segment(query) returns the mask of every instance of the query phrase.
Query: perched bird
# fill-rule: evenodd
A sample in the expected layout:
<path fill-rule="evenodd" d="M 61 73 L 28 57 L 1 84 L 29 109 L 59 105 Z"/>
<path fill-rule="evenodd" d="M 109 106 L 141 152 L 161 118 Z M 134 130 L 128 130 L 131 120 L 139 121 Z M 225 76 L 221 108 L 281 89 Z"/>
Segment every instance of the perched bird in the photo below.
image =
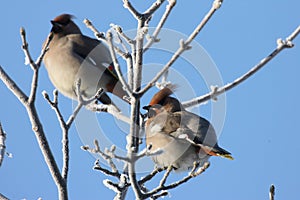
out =
<path fill-rule="evenodd" d="M 72 99 L 77 99 L 76 88 L 76 82 L 79 78 L 81 81 L 81 92 L 84 97 L 89 98 L 95 95 L 99 88 L 103 88 L 105 92 L 110 92 L 124 100 L 126 93 L 122 88 L 122 85 L 119 81 L 113 65 L 109 50 L 103 42 L 83 35 L 79 28 L 72 20 L 73 16 L 68 14 L 63 14 L 58 16 L 51 21 L 52 25 L 51 31 L 53 34 L 53 38 L 49 45 L 49 49 L 46 53 L 43 59 L 46 68 L 50 79 L 54 86 L 64 95 Z M 98 99 L 104 104 L 112 104 L 110 97 L 105 93 Z"/>
<path fill-rule="evenodd" d="M 155 152 L 161 150 L 162 152 L 152 156 L 153 161 L 161 167 L 173 166 L 174 169 L 181 171 L 190 169 L 194 166 L 194 162 L 197 162 L 202 165 L 211 156 L 221 156 L 230 159 L 234 159 L 229 152 L 218 146 L 216 133 L 209 121 L 195 114 L 185 110 L 182 105 L 177 99 L 169 96 L 173 93 L 169 87 L 165 87 L 153 96 L 148 106 L 142 107 L 148 111 L 148 119 L 145 124 L 146 136 L 146 142 L 147 146 L 151 146 L 150 152 Z"/>

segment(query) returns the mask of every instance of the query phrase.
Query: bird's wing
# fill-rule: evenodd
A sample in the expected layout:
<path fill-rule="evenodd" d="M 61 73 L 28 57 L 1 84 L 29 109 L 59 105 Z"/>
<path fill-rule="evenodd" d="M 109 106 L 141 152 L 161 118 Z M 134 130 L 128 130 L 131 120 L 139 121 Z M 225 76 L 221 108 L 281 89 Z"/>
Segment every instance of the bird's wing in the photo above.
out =
<path fill-rule="evenodd" d="M 187 111 L 179 111 L 181 112 L 173 113 L 181 116 L 181 123 L 185 125 L 184 126 L 182 126 L 187 128 L 182 131 L 186 134 L 185 135 L 181 134 L 182 137 L 184 137 L 193 144 L 200 147 L 203 151 L 210 155 L 219 156 L 230 159 L 232 160 L 233 158 L 229 152 L 222 148 L 218 146 L 217 141 L 217 137 L 214 129 L 210 122 L 204 118 L 201 117 L 197 115 Z"/>
<path fill-rule="evenodd" d="M 208 145 L 210 146 L 214 146 L 217 142 L 217 137 L 215 131 L 213 127 L 208 120 L 188 111 L 182 111 L 174 113 L 176 115 L 180 115 L 181 117 L 181 124 L 183 124 L 189 129 L 190 129 L 193 135 L 192 138 L 195 143 Z"/>
<path fill-rule="evenodd" d="M 109 73 L 112 75 L 116 78 L 117 78 L 117 74 L 113 65 L 113 62 L 108 47 L 103 43 L 105 42 L 101 41 L 82 35 L 78 34 L 70 34 L 72 35 L 68 35 L 68 39 L 72 40 L 73 42 L 74 52 L 87 62 L 91 63 L 92 65 L 96 67 L 101 68 L 105 67 L 107 70 L 105 71 Z"/>

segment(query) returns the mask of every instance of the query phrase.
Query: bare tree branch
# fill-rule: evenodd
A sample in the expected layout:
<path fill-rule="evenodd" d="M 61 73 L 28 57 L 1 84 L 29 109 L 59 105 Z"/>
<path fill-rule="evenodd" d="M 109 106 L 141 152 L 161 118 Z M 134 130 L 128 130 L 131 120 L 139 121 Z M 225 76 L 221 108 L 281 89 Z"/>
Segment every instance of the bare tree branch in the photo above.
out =
<path fill-rule="evenodd" d="M 28 97 L 18 86 L 9 76 L 0 65 L 0 78 L 6 86 L 19 100 L 23 105 L 27 104 L 28 100 Z"/>
<path fill-rule="evenodd" d="M 41 64 L 42 60 L 48 49 L 48 47 L 53 37 L 53 35 L 51 32 L 48 36 L 45 44 L 41 52 L 41 53 L 36 62 L 34 62 L 30 54 L 28 47 L 29 46 L 26 39 L 26 33 L 24 28 L 20 28 L 20 33 L 22 41 L 22 48 L 24 52 L 25 56 L 25 60 L 28 61 L 28 62 L 32 69 L 34 74 L 33 74 L 31 86 L 31 91 L 30 93 L 28 102 L 31 103 L 35 100 L 37 88 L 38 72 L 38 70 Z"/>
<path fill-rule="evenodd" d="M 143 96 L 144 93 L 148 91 L 151 87 L 155 85 L 155 81 L 156 83 L 160 77 L 165 73 L 180 56 L 182 53 L 190 48 L 190 44 L 199 33 L 205 25 L 213 15 L 216 11 L 216 10 L 220 8 L 222 1 L 223 0 L 215 0 L 211 8 L 208 13 L 207 13 L 203 19 L 195 29 L 190 35 L 186 41 L 180 41 L 180 46 L 168 62 L 156 76 L 138 93 L 139 96 Z"/>
<path fill-rule="evenodd" d="M 209 162 L 205 162 L 203 166 L 196 171 L 195 170 L 197 169 L 197 165 L 196 162 L 193 168 L 189 174 L 189 175 L 180 180 L 170 184 L 166 186 L 162 185 L 160 185 L 156 188 L 149 192 L 145 194 L 144 193 L 144 198 L 148 198 L 153 196 L 157 194 L 161 191 L 165 191 L 166 190 L 175 188 L 191 179 L 192 178 L 196 177 L 203 173 L 209 166 L 210 165 Z"/>
<path fill-rule="evenodd" d="M 167 169 L 167 167 L 163 167 L 165 168 L 156 168 L 149 174 L 140 180 L 138 183 L 141 185 L 148 181 L 150 181 L 154 176 L 163 171 Z"/>
<path fill-rule="evenodd" d="M 163 4 L 165 0 L 156 0 L 144 13 L 145 17 L 149 18 L 150 17 L 151 17 L 156 10 L 162 5 L 162 2 Z"/>
<path fill-rule="evenodd" d="M 160 33 L 161 29 L 165 23 L 171 12 L 176 3 L 176 0 L 168 0 L 169 4 L 166 7 L 166 9 L 163 15 L 155 29 L 155 30 L 151 36 L 147 38 L 148 40 L 144 47 L 144 52 L 146 52 L 151 46 L 154 42 L 158 42 L 160 40 L 157 38 L 159 33 Z"/>
<path fill-rule="evenodd" d="M 24 51 L 25 56 L 32 68 L 34 72 L 32 82 L 32 86 L 30 94 L 32 99 L 29 99 L 25 94 L 15 83 L 5 72 L 0 66 L 0 78 L 3 82 L 12 92 L 20 101 L 26 109 L 29 119 L 31 123 L 33 132 L 34 132 L 40 148 L 46 163 L 49 169 L 53 179 L 56 184 L 58 191 L 59 195 L 59 199 L 64 200 L 68 199 L 67 188 L 66 183 L 62 177 L 49 145 L 44 132 L 43 127 L 36 110 L 35 103 L 36 87 L 35 83 L 37 83 L 39 66 L 35 63 L 33 61 L 28 50 L 28 45 L 26 41 L 26 36 L 25 31 L 22 27 L 21 32 L 21 36 L 23 43 L 22 47 Z M 38 60 L 43 59 L 42 55 L 45 55 L 45 51 L 46 51 L 50 42 L 49 41 L 45 47 Z M 46 40 L 51 40 L 51 33 Z"/>
<path fill-rule="evenodd" d="M 142 16 L 142 14 L 141 14 L 134 8 L 129 0 L 123 0 L 123 4 L 124 8 L 128 9 L 137 20 L 139 20 Z"/>
<path fill-rule="evenodd" d="M 105 39 L 104 33 L 98 31 L 89 19 L 84 19 L 84 21 L 83 21 L 86 26 L 93 31 L 96 38 L 100 40 L 101 39 Z"/>
<path fill-rule="evenodd" d="M 125 39 L 126 42 L 131 45 L 133 44 L 133 45 L 135 44 L 135 40 L 132 39 L 125 34 L 120 26 L 116 25 L 113 25 L 113 29 L 124 39 Z M 126 46 L 125 49 L 127 49 Z M 130 51 L 125 51 L 128 52 Z"/>
<path fill-rule="evenodd" d="M 116 32 L 119 38 L 120 42 L 123 47 L 124 50 L 125 48 L 126 53 L 124 53 L 117 48 L 116 46 L 114 47 L 117 53 L 122 56 L 125 61 L 126 59 L 127 68 L 127 72 L 128 84 L 131 89 L 133 88 L 133 60 L 135 60 L 135 54 L 136 48 L 135 47 L 136 41 L 130 38 L 125 34 L 120 26 L 116 25 L 114 25 L 113 28 Z M 123 42 L 122 38 L 129 44 L 131 49 L 131 53 L 127 50 L 126 46 Z"/>
<path fill-rule="evenodd" d="M 124 52 L 120 49 L 118 47 L 114 46 L 115 51 L 125 59 L 127 63 L 127 64 L 128 84 L 131 89 L 133 88 L 133 60 L 135 60 L 135 45 L 136 41 L 130 38 L 126 35 L 125 35 L 120 26 L 114 25 L 114 29 L 121 37 L 125 39 L 128 44 L 130 45 L 132 51 L 131 55 L 129 52 Z M 84 22 L 87 27 L 93 31 L 95 36 L 100 40 L 102 39 L 106 40 L 106 39 L 103 33 L 101 33 L 97 30 L 89 19 L 85 19 Z"/>
<path fill-rule="evenodd" d="M 4 131 L 2 127 L 2 126 L 0 121 L 0 166 L 1 168 L 2 162 L 3 162 L 6 150 L 5 139 L 6 141 L 6 133 Z"/>
<path fill-rule="evenodd" d="M 93 148 L 88 147 L 90 146 L 82 146 L 81 149 L 87 151 L 91 152 L 92 153 L 98 154 L 100 156 L 105 160 L 106 160 L 109 165 L 110 165 L 112 172 L 116 172 L 118 171 L 117 168 L 112 159 L 114 158 L 118 159 L 122 161 L 129 162 L 128 158 L 119 156 L 115 154 L 115 148 L 114 144 L 110 149 L 111 150 L 106 149 L 105 148 L 104 153 L 100 148 L 98 140 L 94 140 L 94 143 L 95 147 Z"/>
<path fill-rule="evenodd" d="M 113 170 L 111 171 L 101 167 L 99 161 L 100 160 L 96 160 L 95 164 L 94 165 L 93 169 L 98 170 L 107 175 L 119 178 L 120 180 L 121 174 L 117 171 L 119 170 Z M 113 166 L 112 168 L 114 168 Z"/>
<path fill-rule="evenodd" d="M 138 144 L 139 138 L 139 126 L 138 128 L 139 122 L 139 100 L 138 102 L 134 96 L 131 101 L 131 120 L 130 133 L 128 137 L 127 144 L 127 157 L 128 157 L 130 161 L 128 164 L 128 170 L 130 181 L 130 182 L 135 193 L 136 199 L 141 199 L 142 195 L 141 190 L 138 183 L 137 183 L 135 166 L 136 158 L 136 153 L 138 152 L 138 148 L 139 142 Z"/>
<path fill-rule="evenodd" d="M 269 199 L 271 200 L 275 200 L 274 195 L 275 197 L 275 186 L 273 185 L 271 185 L 269 191 Z"/>
<path fill-rule="evenodd" d="M 131 122 L 130 131 L 127 142 L 127 157 L 129 158 L 130 162 L 127 164 L 129 177 L 136 199 L 142 199 L 142 193 L 136 178 L 135 164 L 136 160 L 136 155 L 138 151 L 139 147 L 139 136 L 140 130 L 139 126 L 140 122 L 139 113 L 139 99 L 134 96 L 131 99 Z M 141 86 L 142 75 L 143 53 L 143 47 L 144 37 L 147 31 L 145 27 L 145 23 L 148 19 L 148 16 L 145 20 L 145 16 L 138 13 L 128 0 L 123 0 L 124 6 L 126 8 L 134 15 L 138 22 L 137 31 L 135 41 L 136 41 L 132 56 L 133 58 L 133 65 L 132 72 L 133 78 L 133 86 L 132 88 L 135 93 L 140 90 Z"/>
<path fill-rule="evenodd" d="M 66 183 L 67 181 L 68 174 L 69 168 L 69 139 L 68 134 L 69 136 L 69 130 L 78 113 L 82 107 L 83 105 L 80 101 L 77 106 L 74 110 L 72 114 L 70 116 L 67 122 L 64 119 L 62 115 L 58 106 L 58 91 L 55 89 L 53 92 L 53 101 L 51 101 L 48 94 L 44 91 L 43 94 L 44 97 L 49 104 L 54 110 L 56 114 L 62 130 L 62 145 L 63 159 L 62 176 Z"/>
<path fill-rule="evenodd" d="M 159 184 L 159 187 L 163 187 L 165 184 L 167 179 L 171 172 L 173 168 L 170 164 L 170 167 L 169 165 L 164 175 Z"/>
<path fill-rule="evenodd" d="M 296 37 L 300 32 L 300 26 L 298 26 L 292 34 L 285 39 L 287 40 L 278 39 L 277 42 L 277 46 L 276 48 L 271 54 L 264 58 L 257 64 L 246 73 L 231 83 L 229 83 L 224 86 L 220 88 L 216 88 L 211 92 L 209 93 L 189 101 L 183 102 L 183 106 L 186 108 L 192 106 L 205 102 L 233 88 L 241 83 L 246 80 L 264 66 L 278 54 L 284 49 L 293 47 L 292 40 L 296 38 Z"/>
<path fill-rule="evenodd" d="M 116 57 L 115 51 L 114 50 L 114 46 L 112 42 L 112 34 L 113 33 L 109 32 L 107 34 L 107 39 L 110 49 L 109 47 L 110 51 L 112 57 L 113 63 L 119 79 L 124 89 L 131 99 L 133 97 L 133 93 L 130 87 L 124 79 L 124 78 L 121 71 L 120 66 Z"/>
<path fill-rule="evenodd" d="M 153 195 L 150 199 L 153 200 L 157 199 L 161 197 L 165 197 L 165 196 L 169 195 L 168 191 L 162 191 L 158 194 Z"/>
<path fill-rule="evenodd" d="M 110 25 L 116 34 L 115 33 L 114 37 L 115 35 L 114 40 L 117 44 L 120 44 L 122 48 L 122 50 L 119 48 L 116 47 L 114 48 L 119 50 L 118 54 L 122 55 L 123 57 L 128 54 L 129 54 L 129 51 L 127 47 L 123 41 L 124 38 L 127 42 L 128 40 L 128 44 L 132 43 L 131 37 L 130 39 L 123 31 L 122 28 L 118 25 L 116 25 L 111 23 Z M 108 31 L 111 33 L 112 34 L 111 31 Z M 111 38 L 112 38 L 112 36 L 111 34 Z"/>

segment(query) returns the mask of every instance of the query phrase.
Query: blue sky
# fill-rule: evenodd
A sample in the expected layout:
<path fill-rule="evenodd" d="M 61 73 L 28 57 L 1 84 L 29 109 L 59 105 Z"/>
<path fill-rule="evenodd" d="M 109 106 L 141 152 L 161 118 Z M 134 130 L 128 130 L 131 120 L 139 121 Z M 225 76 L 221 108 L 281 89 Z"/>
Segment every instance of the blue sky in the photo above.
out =
<path fill-rule="evenodd" d="M 300 69 L 300 41 L 299 37 L 294 40 L 295 47 L 282 52 L 264 68 L 248 80 L 226 94 L 226 115 L 220 135 L 220 145 L 232 152 L 235 160 L 231 161 L 219 158 L 211 158 L 211 167 L 202 175 L 174 190 L 170 190 L 172 199 L 184 199 L 192 194 L 204 199 L 267 199 L 269 185 L 276 184 L 276 199 L 292 199 L 297 197 L 297 191 L 300 185 L 300 161 L 297 154 L 300 150 L 299 117 L 300 107 L 298 103 L 299 95 L 298 89 Z M 230 82 L 244 73 L 266 56 L 276 47 L 276 40 L 281 37 L 285 39 L 299 24 L 300 17 L 299 10 L 300 2 L 296 0 L 287 0 L 243 1 L 226 1 L 196 38 L 196 42 L 202 45 L 218 68 L 224 83 Z M 76 21 L 84 34 L 94 37 L 81 21 L 85 18 L 91 19 L 99 30 L 106 31 L 111 23 L 121 25 L 124 30 L 135 29 L 136 21 L 127 10 L 123 8 L 122 1 L 115 1 L 103 3 L 96 0 L 55 2 L 49 1 L 18 1 L 14 0 L 3 2 L 0 11 L 2 31 L 0 33 L 0 64 L 24 91 L 28 93 L 32 72 L 29 66 L 25 66 L 19 33 L 20 26 L 25 28 L 31 54 L 35 58 L 39 55 L 41 46 L 51 27 L 49 20 L 62 13 L 70 13 L 76 16 Z M 36 199 L 40 196 L 44 199 L 57 199 L 57 191 L 39 149 L 25 110 L 19 102 L 1 82 L 0 85 L 1 97 L 0 111 L 0 120 L 7 134 L 7 151 L 13 154 L 13 158 L 6 158 L 0 169 L 0 192 L 12 199 Z M 74 125 L 70 131 L 71 167 L 69 177 L 69 199 L 111 199 L 114 193 L 103 186 L 102 181 L 107 177 L 91 169 L 96 158 L 80 149 L 85 139 Z M 54 113 L 42 97 L 41 93 L 44 89 L 51 94 L 54 88 L 48 78 L 45 68 L 41 67 L 39 85 L 36 105 L 48 139 L 59 166 L 61 166 L 61 132 Z M 164 27 L 180 32 L 185 36 L 189 34 L 209 9 L 212 1 L 187 2 L 179 1 Z M 198 96 L 206 93 L 208 89 L 203 80 L 193 80 L 194 74 L 183 58 L 174 64 L 174 69 L 185 76 Z M 102 113 L 96 116 L 104 132 L 112 130 L 112 134 L 107 136 L 109 140 L 123 146 L 126 135 L 117 128 L 113 119 L 106 114 Z M 169 59 L 170 55 L 155 56 L 154 52 L 145 57 L 145 70 L 153 63 L 163 63 Z M 68 117 L 72 111 L 72 101 L 60 95 L 59 102 L 64 116 Z M 209 103 L 200 107 L 200 114 L 209 119 L 213 117 L 211 110 L 215 103 Z M 152 1 L 135 1 L 131 2 L 140 10 L 144 10 Z M 154 16 L 149 26 L 155 26 L 164 9 L 165 5 Z M 143 99 L 141 103 L 146 104 L 153 93 L 157 91 L 154 87 Z M 185 174 L 173 174 L 169 180 L 175 180 Z M 88 135 L 95 130 L 91 127 L 84 127 Z M 178 95 L 183 92 L 179 86 Z"/>

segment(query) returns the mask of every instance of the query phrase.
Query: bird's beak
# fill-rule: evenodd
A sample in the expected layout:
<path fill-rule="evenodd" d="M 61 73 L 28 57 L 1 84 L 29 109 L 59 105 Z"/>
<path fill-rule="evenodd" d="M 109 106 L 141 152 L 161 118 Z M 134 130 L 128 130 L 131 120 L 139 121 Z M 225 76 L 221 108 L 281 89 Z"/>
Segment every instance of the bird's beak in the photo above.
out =
<path fill-rule="evenodd" d="M 53 20 L 50 21 L 53 26 L 60 26 L 62 25 L 57 22 Z"/>
<path fill-rule="evenodd" d="M 151 106 L 149 105 L 145 106 L 144 105 L 143 109 L 149 111 L 149 110 Z"/>
<path fill-rule="evenodd" d="M 143 109 L 148 111 L 144 114 L 141 116 L 144 118 L 148 117 L 148 113 L 151 106 L 149 105 L 145 106 L 144 105 Z"/>
<path fill-rule="evenodd" d="M 52 27 L 51 32 L 57 33 L 58 32 L 62 29 L 62 24 L 59 23 L 55 21 L 51 20 L 50 23 L 51 21 Z"/>

